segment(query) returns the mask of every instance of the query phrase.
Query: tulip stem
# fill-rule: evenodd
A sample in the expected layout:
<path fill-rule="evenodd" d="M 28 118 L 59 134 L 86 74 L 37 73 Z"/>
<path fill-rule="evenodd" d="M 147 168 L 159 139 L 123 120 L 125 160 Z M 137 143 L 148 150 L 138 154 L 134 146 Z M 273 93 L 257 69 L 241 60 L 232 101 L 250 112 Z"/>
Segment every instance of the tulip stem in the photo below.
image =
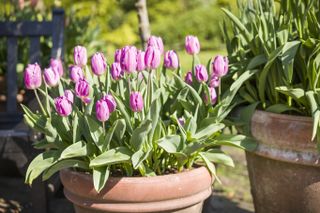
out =
<path fill-rule="evenodd" d="M 102 122 L 102 125 L 104 134 L 106 134 L 105 126 L 105 122 Z"/>
<path fill-rule="evenodd" d="M 221 80 L 220 78 L 220 83 L 218 87 L 218 103 L 220 103 L 221 95 Z"/>
<path fill-rule="evenodd" d="M 46 107 L 49 117 L 51 117 L 51 112 L 50 114 L 51 110 L 51 109 L 49 101 L 48 87 L 45 83 L 46 100 Z"/>
<path fill-rule="evenodd" d="M 43 113 L 43 114 L 47 116 L 47 114 L 41 102 L 38 94 L 36 89 L 34 89 L 34 92 L 40 107 Z"/>
<path fill-rule="evenodd" d="M 103 92 L 102 82 L 101 81 L 100 76 L 98 76 L 98 80 L 101 93 Z"/>

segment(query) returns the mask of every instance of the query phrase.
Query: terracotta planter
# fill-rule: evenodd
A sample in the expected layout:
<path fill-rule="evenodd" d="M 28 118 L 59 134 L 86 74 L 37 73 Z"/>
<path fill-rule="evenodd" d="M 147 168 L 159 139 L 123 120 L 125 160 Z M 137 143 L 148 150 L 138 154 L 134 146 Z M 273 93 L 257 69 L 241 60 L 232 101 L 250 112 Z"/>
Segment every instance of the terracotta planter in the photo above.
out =
<path fill-rule="evenodd" d="M 320 212 L 320 169 L 319 154 L 316 148 L 316 143 L 311 141 L 312 131 L 312 119 L 307 117 L 284 115 L 277 114 L 260 111 L 256 111 L 253 116 L 251 122 L 251 132 L 253 136 L 258 142 L 258 146 L 256 151 L 246 153 L 248 167 L 255 209 L 257 213 L 271 213 L 275 212 L 284 213 L 289 213 Z"/>
<path fill-rule="evenodd" d="M 122 178 L 110 177 L 104 189 L 99 194 L 94 189 L 91 175 L 63 169 L 60 173 L 60 177 L 64 187 L 65 196 L 73 203 L 77 213 L 124 212 L 160 212 L 201 213 L 203 201 L 210 196 L 212 191 L 211 187 L 213 180 L 209 173 L 205 167 L 200 167 L 187 172 L 153 177 L 124 177 Z"/>

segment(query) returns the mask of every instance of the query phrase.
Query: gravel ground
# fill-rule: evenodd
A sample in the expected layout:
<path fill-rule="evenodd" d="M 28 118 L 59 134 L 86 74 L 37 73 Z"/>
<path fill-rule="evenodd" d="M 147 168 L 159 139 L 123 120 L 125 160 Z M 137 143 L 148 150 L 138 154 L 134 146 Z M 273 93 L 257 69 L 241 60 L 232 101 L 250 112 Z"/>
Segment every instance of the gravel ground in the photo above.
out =
<path fill-rule="evenodd" d="M 222 184 L 215 183 L 214 187 L 214 191 L 212 196 L 205 202 L 203 213 L 247 213 L 254 212 L 254 209 L 250 192 L 250 188 L 246 166 L 245 156 L 243 151 L 228 148 L 224 150 L 231 155 L 235 162 L 235 168 L 220 166 L 218 168 L 218 175 L 222 182 Z M 30 197 L 27 195 L 30 190 L 29 186 L 25 185 L 22 177 L 0 177 L 0 213 L 32 213 L 31 208 Z M 55 196 L 52 196 L 50 204 L 50 213 L 73 213 L 73 207 L 63 196 L 61 189 Z"/>

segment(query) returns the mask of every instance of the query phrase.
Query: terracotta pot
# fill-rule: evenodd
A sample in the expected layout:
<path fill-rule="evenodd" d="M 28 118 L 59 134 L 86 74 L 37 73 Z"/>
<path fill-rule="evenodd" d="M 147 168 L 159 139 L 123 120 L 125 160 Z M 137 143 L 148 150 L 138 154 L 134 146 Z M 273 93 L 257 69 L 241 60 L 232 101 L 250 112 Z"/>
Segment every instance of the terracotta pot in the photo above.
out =
<path fill-rule="evenodd" d="M 77 213 L 126 212 L 160 212 L 201 213 L 203 201 L 210 196 L 212 191 L 211 187 L 213 180 L 209 173 L 205 167 L 201 167 L 180 173 L 153 177 L 110 177 L 107 182 L 103 190 L 99 194 L 95 191 L 92 180 L 92 176 L 88 174 L 67 170 L 60 171 L 60 177 L 64 187 L 65 196 L 73 203 Z"/>
<path fill-rule="evenodd" d="M 263 111 L 256 111 L 253 116 L 251 122 L 251 133 L 258 143 L 257 149 L 253 152 L 247 152 L 246 154 L 251 186 L 255 209 L 257 213 L 271 213 L 275 212 L 284 213 L 289 213 L 320 212 L 320 173 L 319 154 L 316 148 L 316 142 L 311 141 L 312 131 L 312 119 L 308 117 L 284 115 L 265 112 Z"/>

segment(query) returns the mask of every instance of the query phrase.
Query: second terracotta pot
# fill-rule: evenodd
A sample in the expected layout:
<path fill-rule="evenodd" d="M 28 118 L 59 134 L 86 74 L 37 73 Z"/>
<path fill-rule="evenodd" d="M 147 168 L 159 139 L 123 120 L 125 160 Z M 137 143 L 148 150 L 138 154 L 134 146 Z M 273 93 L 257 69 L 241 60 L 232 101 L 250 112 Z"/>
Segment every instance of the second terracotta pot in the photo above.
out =
<path fill-rule="evenodd" d="M 261 111 L 256 111 L 252 117 L 251 126 L 251 133 L 258 143 L 257 149 L 253 152 L 247 152 L 246 154 L 251 186 L 255 209 L 257 213 L 316 213 L 320 212 L 320 157 L 316 148 L 316 142 L 311 141 L 312 131 L 312 119 L 307 117 L 284 115 L 277 114 Z"/>
<path fill-rule="evenodd" d="M 69 170 L 61 170 L 60 177 L 64 187 L 64 192 L 66 196 L 74 205 L 77 213 L 91 213 L 114 212 L 161 212 L 200 213 L 202 210 L 202 205 L 204 200 L 211 195 L 212 191 L 211 187 L 213 180 L 208 171 L 205 167 L 201 167 L 185 172 L 174 174 L 151 177 L 126 177 L 120 178 L 110 177 L 104 189 L 98 194 L 94 189 L 91 175 Z"/>

